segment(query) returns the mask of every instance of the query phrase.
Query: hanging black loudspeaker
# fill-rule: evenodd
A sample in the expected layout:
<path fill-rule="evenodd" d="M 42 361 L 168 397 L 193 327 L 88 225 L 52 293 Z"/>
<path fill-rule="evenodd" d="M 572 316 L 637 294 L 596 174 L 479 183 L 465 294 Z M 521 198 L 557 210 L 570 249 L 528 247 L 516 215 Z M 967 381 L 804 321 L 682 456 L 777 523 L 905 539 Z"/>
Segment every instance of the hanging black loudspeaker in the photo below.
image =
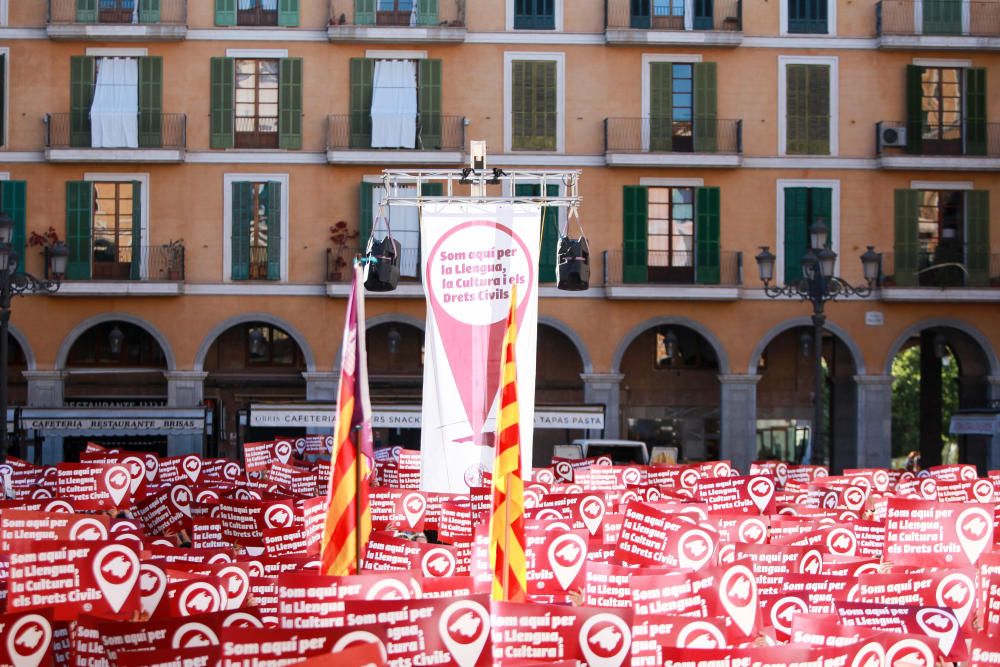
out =
<path fill-rule="evenodd" d="M 589 288 L 590 271 L 589 262 L 589 244 L 583 235 L 579 238 L 561 237 L 558 244 L 557 253 L 557 288 L 566 291 L 581 291 Z"/>
<path fill-rule="evenodd" d="M 399 242 L 390 236 L 387 236 L 381 240 L 377 240 L 373 237 L 369 239 L 367 250 L 364 257 L 364 283 L 366 290 L 374 292 L 384 292 L 396 290 L 400 275 L 401 246 Z"/>

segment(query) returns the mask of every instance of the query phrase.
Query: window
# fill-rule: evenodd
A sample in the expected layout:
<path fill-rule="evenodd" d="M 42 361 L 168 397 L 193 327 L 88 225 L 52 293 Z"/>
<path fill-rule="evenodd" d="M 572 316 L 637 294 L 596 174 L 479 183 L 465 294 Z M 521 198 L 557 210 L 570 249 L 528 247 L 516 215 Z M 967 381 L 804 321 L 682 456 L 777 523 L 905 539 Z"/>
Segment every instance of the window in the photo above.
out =
<path fill-rule="evenodd" d="M 26 268 L 24 262 L 26 247 L 26 192 L 27 186 L 26 181 L 13 181 L 7 179 L 7 174 L 2 174 L 0 178 L 0 211 L 6 214 L 13 220 L 14 224 L 11 242 L 13 249 L 21 259 L 18 264 L 17 271 L 22 274 Z"/>
<path fill-rule="evenodd" d="M 385 199 L 385 189 L 374 182 L 363 181 L 360 185 L 359 228 L 359 252 L 366 252 L 369 240 L 373 235 L 380 240 L 387 234 L 386 215 L 390 218 L 393 238 L 399 242 L 401 247 L 400 276 L 403 281 L 420 279 L 420 239 L 418 211 L 416 207 L 404 206 L 383 207 L 382 203 Z M 423 196 L 441 196 L 443 192 L 443 183 L 426 183 L 421 186 Z M 417 192 L 415 187 L 398 188 L 397 196 L 416 196 Z"/>
<path fill-rule="evenodd" d="M 417 4 L 415 0 L 377 0 L 376 13 L 376 25 L 395 26 L 408 26 L 416 23 L 416 6 Z"/>
<path fill-rule="evenodd" d="M 921 113 L 924 120 L 922 138 L 925 150 L 936 147 L 935 153 L 961 154 L 962 124 L 961 68 L 925 67 L 921 77 Z"/>
<path fill-rule="evenodd" d="M 299 0 L 215 0 L 215 24 L 222 26 L 279 26 L 290 27 L 299 25 Z"/>
<path fill-rule="evenodd" d="M 895 195 L 895 234 L 892 278 L 897 286 L 981 286 L 990 282 L 989 195 L 988 191 L 966 190 L 896 190 Z"/>
<path fill-rule="evenodd" d="M 781 215 L 779 226 L 779 255 L 776 273 L 786 284 L 795 284 L 803 277 L 801 259 L 809 249 L 809 227 L 822 220 L 828 230 L 827 246 L 836 250 L 839 239 L 839 183 L 807 181 L 779 182 L 779 208 Z"/>
<path fill-rule="evenodd" d="M 675 327 L 662 326 L 655 329 L 654 342 L 654 368 L 658 370 L 718 370 L 717 358 L 711 343 L 695 331 L 683 326 Z"/>
<path fill-rule="evenodd" d="M 779 155 L 838 155 L 838 59 L 834 57 L 804 56 L 779 56 L 778 125 Z"/>
<path fill-rule="evenodd" d="M 281 280 L 282 253 L 281 204 L 281 183 L 271 181 L 241 181 L 232 183 L 232 231 L 231 240 L 232 254 L 231 276 L 233 280 Z"/>
<path fill-rule="evenodd" d="M 441 61 L 437 59 L 395 60 L 382 60 L 367 58 L 353 58 L 350 63 L 349 144 L 350 148 L 401 148 L 423 150 L 439 150 L 442 146 L 443 120 L 441 110 Z"/>
<path fill-rule="evenodd" d="M 237 25 L 244 26 L 278 26 L 278 0 L 237 0 Z"/>
<path fill-rule="evenodd" d="M 694 148 L 693 134 L 694 114 L 694 65 L 690 63 L 665 63 L 655 62 L 651 63 L 650 81 L 651 87 L 649 115 L 650 119 L 649 140 L 650 150 L 657 152 L 691 152 Z"/>
<path fill-rule="evenodd" d="M 977 4 L 952 0 L 922 0 L 922 32 L 926 34 L 943 35 L 959 35 L 963 33 L 963 24 L 968 24 L 969 18 L 966 14 L 963 18 L 963 13 L 968 14 L 970 5 Z"/>
<path fill-rule="evenodd" d="M 73 56 L 70 61 L 70 89 L 69 146 L 90 148 L 159 148 L 163 146 L 162 82 L 162 57 L 113 57 Z"/>
<path fill-rule="evenodd" d="M 520 60 L 512 62 L 512 149 L 518 150 L 555 151 L 557 143 L 557 123 L 558 115 L 556 62 L 550 61 L 537 61 Z"/>
<path fill-rule="evenodd" d="M 514 29 L 543 30 L 555 30 L 555 0 L 514 0 Z"/>
<path fill-rule="evenodd" d="M 907 153 L 927 155 L 985 155 L 987 146 L 986 135 L 986 69 L 927 63 L 923 65 L 911 65 L 907 67 Z"/>
<path fill-rule="evenodd" d="M 788 33 L 826 34 L 828 30 L 828 0 L 788 0 Z"/>
<path fill-rule="evenodd" d="M 143 247 L 143 215 L 145 194 L 142 186 L 143 180 L 148 182 L 148 175 L 87 174 L 85 181 L 71 181 L 66 183 L 66 241 L 69 252 L 67 268 L 67 280 L 139 280 L 145 277 L 144 255 L 148 250 Z M 142 180 L 127 180 L 131 176 Z"/>
<path fill-rule="evenodd" d="M 711 30 L 714 26 L 714 0 L 629 0 L 630 10 L 630 27 L 644 29 L 679 30 Z"/>
<path fill-rule="evenodd" d="M 278 138 L 278 120 L 279 67 L 277 59 L 236 59 L 235 64 L 236 69 L 235 88 L 235 147 L 240 148 L 277 148 L 279 143 Z"/>
<path fill-rule="evenodd" d="M 720 224 L 720 189 L 715 187 L 659 186 L 626 186 L 624 190 L 622 272 L 622 283 L 700 284 L 717 284 L 721 281 Z"/>
<path fill-rule="evenodd" d="M 260 51 L 231 50 L 233 57 L 211 58 L 211 89 L 210 142 L 212 148 L 223 148 L 300 149 L 302 126 L 302 59 L 283 57 L 275 58 L 259 56 Z M 265 53 L 284 53 L 280 49 Z"/>
<path fill-rule="evenodd" d="M 135 208 L 133 198 L 133 184 L 129 182 L 94 182 L 94 201 L 92 277 L 98 279 L 126 279 L 130 276 L 132 260 L 133 212 Z"/>
<path fill-rule="evenodd" d="M 101 23 L 138 23 L 138 0 L 98 0 L 98 21 Z"/>
<path fill-rule="evenodd" d="M 6 147 L 7 143 L 6 139 L 8 107 L 7 101 L 8 57 L 9 47 L 0 47 L 0 147 Z"/>
<path fill-rule="evenodd" d="M 300 355 L 298 346 L 288 334 L 280 329 L 269 325 L 255 325 L 246 327 L 246 366 L 295 366 L 301 363 Z"/>

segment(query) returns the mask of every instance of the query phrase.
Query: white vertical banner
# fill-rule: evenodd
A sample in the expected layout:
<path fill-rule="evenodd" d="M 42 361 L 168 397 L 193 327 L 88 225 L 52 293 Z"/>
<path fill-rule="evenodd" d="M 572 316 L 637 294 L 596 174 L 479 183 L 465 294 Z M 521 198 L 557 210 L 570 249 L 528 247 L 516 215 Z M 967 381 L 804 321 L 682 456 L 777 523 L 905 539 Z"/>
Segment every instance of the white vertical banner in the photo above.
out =
<path fill-rule="evenodd" d="M 513 284 L 518 286 L 516 357 L 521 436 L 522 476 L 530 480 L 533 432 L 537 329 L 538 267 L 542 208 L 536 204 L 496 204 L 434 203 L 423 206 L 421 213 L 422 269 L 427 305 L 421 438 L 423 491 L 462 493 L 479 484 L 482 472 L 492 470 L 495 421 L 499 403 L 502 344 Z"/>

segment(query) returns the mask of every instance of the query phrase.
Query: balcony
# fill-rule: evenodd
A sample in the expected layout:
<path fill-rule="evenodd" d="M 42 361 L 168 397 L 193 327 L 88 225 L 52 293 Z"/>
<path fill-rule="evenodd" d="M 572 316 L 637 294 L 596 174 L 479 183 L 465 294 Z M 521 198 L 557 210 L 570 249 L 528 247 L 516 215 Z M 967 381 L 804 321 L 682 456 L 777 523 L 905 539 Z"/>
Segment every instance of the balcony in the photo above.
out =
<path fill-rule="evenodd" d="M 57 294 L 68 296 L 174 296 L 182 293 L 182 284 L 185 279 L 185 250 L 182 242 L 172 242 L 164 245 L 142 246 L 139 261 L 134 263 L 133 246 L 125 245 L 115 248 L 95 242 L 90 269 L 91 278 L 84 280 L 64 280 Z"/>
<path fill-rule="evenodd" d="M 376 11 L 366 14 L 355 11 L 356 4 L 354 0 L 330 0 L 328 39 L 334 42 L 405 43 L 460 43 L 466 41 L 465 1 L 436 3 L 438 12 L 424 12 L 418 11 L 424 0 L 413 0 L 412 5 L 408 2 L 395 3 L 397 7 L 402 7 L 404 11 Z M 413 11 L 405 11 L 407 5 L 415 7 Z"/>
<path fill-rule="evenodd" d="M 52 39 L 65 40 L 116 41 L 176 41 L 185 39 L 187 32 L 187 0 L 159 0 L 153 3 L 142 0 L 90 0 L 84 3 L 77 0 L 49 0 L 47 34 Z"/>
<path fill-rule="evenodd" d="M 895 256 L 893 252 L 883 252 L 880 283 L 882 300 L 890 301 L 1000 301 L 1000 254 L 983 255 L 982 266 L 977 267 L 974 262 L 967 261 L 960 251 L 956 256 L 950 256 L 946 251 L 935 253 L 920 252 L 916 259 L 916 267 L 905 276 L 897 276 Z"/>
<path fill-rule="evenodd" d="M 186 115 L 140 112 L 138 116 L 137 146 L 131 147 L 92 147 L 93 136 L 89 117 L 72 113 L 47 114 L 43 120 L 46 126 L 46 160 L 51 162 L 138 163 L 180 163 L 184 161 L 186 149 Z"/>
<path fill-rule="evenodd" d="M 926 125 L 919 126 L 920 132 L 912 132 L 918 125 L 909 125 L 904 121 L 881 121 L 876 124 L 876 155 L 879 167 L 885 169 L 975 171 L 1000 169 L 1000 123 L 985 123 L 972 126 L 963 121 L 954 126 L 938 127 Z"/>
<path fill-rule="evenodd" d="M 605 35 L 607 43 L 623 45 L 736 46 L 743 41 L 742 10 L 742 0 L 716 0 L 702 4 L 710 7 L 706 15 L 659 15 L 660 8 L 651 0 L 606 0 L 606 26 Z M 635 13 L 632 9 L 638 9 L 640 13 Z"/>
<path fill-rule="evenodd" d="M 697 253 L 693 251 L 647 251 L 646 265 L 623 267 L 623 250 L 607 250 L 603 253 L 604 269 L 602 275 L 607 298 L 630 299 L 735 300 L 739 298 L 740 287 L 743 281 L 743 266 L 742 251 L 720 251 L 718 267 L 704 268 L 697 267 Z"/>
<path fill-rule="evenodd" d="M 706 118 L 695 118 L 691 121 L 683 122 L 657 118 L 606 118 L 604 122 L 606 163 L 611 166 L 710 167 L 736 167 L 742 164 L 742 120 Z"/>
<path fill-rule="evenodd" d="M 876 31 L 878 47 L 886 49 L 982 50 L 1000 49 L 1000 3 L 996 0 L 961 0 L 957 2 L 935 2 L 920 0 L 882 0 L 876 4 Z"/>
<path fill-rule="evenodd" d="M 359 256 L 359 251 L 353 247 L 327 248 L 325 258 L 326 284 L 327 295 L 331 297 L 346 297 L 350 292 L 353 273 L 353 260 Z M 381 293 L 375 292 L 366 292 L 366 297 L 385 296 L 391 298 L 424 297 L 420 268 L 421 252 L 419 248 L 411 248 L 403 247 L 400 262 L 401 274 L 397 288 L 390 292 Z"/>
<path fill-rule="evenodd" d="M 327 116 L 327 161 L 331 164 L 436 164 L 455 165 L 461 163 L 465 141 L 465 116 L 430 116 L 418 119 L 414 148 L 371 148 L 371 118 L 366 115 L 354 118 L 353 125 L 351 114 Z"/>

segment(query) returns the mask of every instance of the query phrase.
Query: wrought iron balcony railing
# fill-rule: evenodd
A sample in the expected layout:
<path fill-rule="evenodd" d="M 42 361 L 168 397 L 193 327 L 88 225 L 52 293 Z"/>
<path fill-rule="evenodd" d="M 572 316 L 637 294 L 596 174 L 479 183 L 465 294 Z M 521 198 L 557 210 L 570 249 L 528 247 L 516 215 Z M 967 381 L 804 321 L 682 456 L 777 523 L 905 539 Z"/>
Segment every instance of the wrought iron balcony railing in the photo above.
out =
<path fill-rule="evenodd" d="M 645 264 L 637 263 L 630 266 L 625 266 L 623 250 L 617 249 L 603 251 L 605 286 L 638 285 L 688 285 L 736 287 L 742 285 L 743 279 L 742 251 L 720 251 L 714 261 L 699 266 L 697 252 L 690 250 L 662 251 L 646 251 Z"/>
<path fill-rule="evenodd" d="M 141 112 L 137 116 L 137 146 L 93 146 L 93 136 L 90 118 L 85 114 L 63 113 L 47 114 L 43 120 L 46 124 L 46 147 L 56 149 L 81 148 L 106 148 L 110 150 L 133 149 L 184 149 L 186 145 L 186 114 Z"/>
<path fill-rule="evenodd" d="M 650 118 L 605 118 L 605 153 L 699 153 L 742 154 L 742 120 L 697 117 L 690 120 L 682 121 L 654 117 Z"/>
<path fill-rule="evenodd" d="M 48 23 L 55 24 L 178 25 L 183 26 L 187 24 L 187 0 L 156 0 L 156 2 L 146 2 L 142 0 L 91 0 L 85 3 L 78 0 L 48 0 Z"/>

